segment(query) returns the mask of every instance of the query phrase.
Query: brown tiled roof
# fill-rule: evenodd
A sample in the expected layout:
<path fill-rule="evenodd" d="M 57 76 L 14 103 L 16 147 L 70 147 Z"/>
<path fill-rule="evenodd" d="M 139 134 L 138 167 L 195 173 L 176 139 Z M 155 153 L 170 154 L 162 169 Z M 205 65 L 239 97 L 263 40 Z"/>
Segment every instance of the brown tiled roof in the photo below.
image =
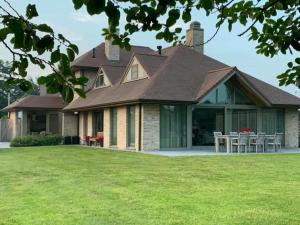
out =
<path fill-rule="evenodd" d="M 123 83 L 121 81 L 124 71 L 126 71 L 125 67 L 118 68 L 112 68 L 113 65 L 107 65 L 103 67 L 107 74 L 113 74 L 112 83 L 112 87 L 99 88 L 89 91 L 85 99 L 79 98 L 68 105 L 64 110 L 85 110 L 89 108 L 93 108 L 117 104 L 122 104 L 126 102 L 166 101 L 173 102 L 183 102 L 196 103 L 227 77 L 235 71 L 238 76 L 243 76 L 246 84 L 253 90 L 260 95 L 262 99 L 273 105 L 300 106 L 300 99 L 268 84 L 264 82 L 245 74 L 214 59 L 199 53 L 185 46 L 176 46 L 162 50 L 162 56 L 153 53 L 135 53 L 135 55 L 142 65 L 150 77 L 145 79 Z"/>
<path fill-rule="evenodd" d="M 92 49 L 76 59 L 71 63 L 71 67 L 74 69 L 79 68 L 94 68 L 99 69 L 100 65 L 115 66 L 124 66 L 126 67 L 131 57 L 134 53 L 142 53 L 140 54 L 154 53 L 154 51 L 148 47 L 138 46 L 132 46 L 130 51 L 126 51 L 125 49 L 120 49 L 120 60 L 118 61 L 111 61 L 106 58 L 105 53 L 105 43 L 102 43 L 96 47 L 95 48 L 95 56 L 93 59 L 93 49 Z"/>
<path fill-rule="evenodd" d="M 14 102 L 3 109 L 1 110 L 6 111 L 10 111 L 26 109 L 43 109 L 56 110 L 60 110 L 66 106 L 61 96 L 27 96 L 25 97 L 20 99 Z"/>

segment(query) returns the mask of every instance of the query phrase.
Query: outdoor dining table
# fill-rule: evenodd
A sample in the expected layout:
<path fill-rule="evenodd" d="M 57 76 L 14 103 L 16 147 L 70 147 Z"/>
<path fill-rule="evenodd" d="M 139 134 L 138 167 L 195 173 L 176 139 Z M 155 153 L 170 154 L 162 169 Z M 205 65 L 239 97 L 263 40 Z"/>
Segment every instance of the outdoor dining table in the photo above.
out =
<path fill-rule="evenodd" d="M 219 136 L 215 137 L 215 144 L 216 152 L 219 152 L 220 143 L 219 141 L 223 139 L 224 141 L 225 139 L 226 145 L 226 149 L 227 153 L 230 153 L 231 152 L 231 148 L 230 144 L 231 144 L 230 142 L 232 137 L 236 137 L 237 136 L 227 135 L 217 135 Z"/>
<path fill-rule="evenodd" d="M 236 135 L 217 135 L 219 136 L 215 137 L 215 146 L 216 152 L 219 152 L 220 144 L 220 140 L 225 140 L 226 144 L 226 151 L 227 153 L 231 153 L 232 152 L 231 145 L 231 140 L 236 139 L 239 137 Z M 250 134 L 249 137 L 249 142 L 250 144 L 251 140 L 255 140 L 258 136 L 257 134 Z M 264 135 L 265 139 L 265 141 L 268 140 L 273 140 L 275 137 L 275 135 Z"/>

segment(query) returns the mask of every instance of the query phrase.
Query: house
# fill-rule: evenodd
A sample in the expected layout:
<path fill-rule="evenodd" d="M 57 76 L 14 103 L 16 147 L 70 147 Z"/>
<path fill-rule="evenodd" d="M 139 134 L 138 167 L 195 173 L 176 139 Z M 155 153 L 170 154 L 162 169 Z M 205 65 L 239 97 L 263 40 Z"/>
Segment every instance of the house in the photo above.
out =
<path fill-rule="evenodd" d="M 72 64 L 72 68 L 77 76 L 84 76 L 89 78 L 89 82 L 84 88 L 87 92 L 86 98 L 75 97 L 73 101 L 63 108 L 61 118 L 61 131 L 63 135 L 79 135 L 83 140 L 85 136 L 96 136 L 97 132 L 104 132 L 104 148 L 132 149 L 138 151 L 160 149 L 188 149 L 199 146 L 212 145 L 214 141 L 213 136 L 213 131 L 221 131 L 225 133 L 232 131 L 239 131 L 244 128 L 250 128 L 256 132 L 264 132 L 268 134 L 279 132 L 284 133 L 284 144 L 288 147 L 298 147 L 298 109 L 300 105 L 300 99 L 294 96 L 253 77 L 239 70 L 235 67 L 231 67 L 204 54 L 203 41 L 204 31 L 198 22 L 192 22 L 187 32 L 186 46 L 180 45 L 155 51 L 147 47 L 135 46 L 129 51 L 125 51 L 114 45 L 108 40 L 76 59 Z M 6 110 L 14 107 L 8 106 Z"/>
<path fill-rule="evenodd" d="M 44 132 L 62 134 L 61 126 L 62 122 L 62 110 L 66 105 L 63 100 L 62 97 L 57 94 L 47 94 L 45 86 L 40 86 L 40 96 L 27 96 L 20 99 L 7 106 L 3 110 L 8 112 L 9 117 L 9 121 L 11 125 L 9 130 L 7 130 L 11 137 L 22 136 L 33 134 L 39 134 L 40 132 Z"/>

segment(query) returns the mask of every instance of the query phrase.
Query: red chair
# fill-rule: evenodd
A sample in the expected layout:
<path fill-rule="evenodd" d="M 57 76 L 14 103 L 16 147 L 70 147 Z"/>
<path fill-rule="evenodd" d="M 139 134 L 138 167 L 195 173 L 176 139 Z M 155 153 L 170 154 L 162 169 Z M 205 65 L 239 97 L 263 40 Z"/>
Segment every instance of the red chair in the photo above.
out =
<path fill-rule="evenodd" d="M 240 131 L 242 133 L 248 133 L 252 132 L 252 129 L 250 128 L 241 128 Z"/>
<path fill-rule="evenodd" d="M 91 136 L 86 135 L 84 138 L 84 140 L 87 146 L 88 145 L 89 147 L 90 143 L 90 140 Z"/>
<path fill-rule="evenodd" d="M 104 136 L 103 132 L 97 132 L 96 143 L 100 145 L 102 148 L 103 146 Z"/>

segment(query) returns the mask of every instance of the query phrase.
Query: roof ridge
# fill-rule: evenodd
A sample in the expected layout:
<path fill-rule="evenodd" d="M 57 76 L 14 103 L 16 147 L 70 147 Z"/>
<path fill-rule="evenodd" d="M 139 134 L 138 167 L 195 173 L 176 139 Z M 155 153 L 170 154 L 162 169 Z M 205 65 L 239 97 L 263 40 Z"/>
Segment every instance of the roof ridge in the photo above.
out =
<path fill-rule="evenodd" d="M 149 56 L 162 57 L 166 57 L 168 56 L 156 54 L 144 53 L 134 53 L 134 55 L 144 55 Z"/>
<path fill-rule="evenodd" d="M 128 65 L 115 65 L 105 64 L 101 64 L 100 63 L 99 68 L 103 66 L 116 67 L 125 67 Z"/>
<path fill-rule="evenodd" d="M 237 69 L 234 65 L 234 67 L 227 66 L 229 67 L 226 67 L 218 69 L 208 71 L 208 73 L 211 73 L 220 71 L 232 69 L 233 71 L 233 69 Z"/>

